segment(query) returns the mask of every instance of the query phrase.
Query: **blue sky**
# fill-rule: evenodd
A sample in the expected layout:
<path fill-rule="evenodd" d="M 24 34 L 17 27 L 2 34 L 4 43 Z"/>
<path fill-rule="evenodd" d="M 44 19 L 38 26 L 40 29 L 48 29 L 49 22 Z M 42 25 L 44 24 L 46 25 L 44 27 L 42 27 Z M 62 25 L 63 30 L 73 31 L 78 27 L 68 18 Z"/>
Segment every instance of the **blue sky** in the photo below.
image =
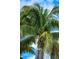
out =
<path fill-rule="evenodd" d="M 39 3 L 41 5 L 45 8 L 51 9 L 51 7 L 52 9 L 54 5 L 58 5 L 59 4 L 59 0 L 20 0 L 20 7 L 23 7 L 25 5 L 31 5 L 35 3 Z"/>
<path fill-rule="evenodd" d="M 32 54 L 28 52 L 23 52 L 21 57 L 24 59 L 35 59 L 35 55 Z M 44 59 L 50 59 L 50 56 L 49 55 L 45 53 L 44 55 Z"/>
<path fill-rule="evenodd" d="M 35 59 L 35 55 L 32 54 L 28 52 L 23 52 L 21 57 L 24 59 Z"/>
<path fill-rule="evenodd" d="M 38 3 L 45 8 L 49 9 L 50 10 L 54 7 L 52 6 L 59 5 L 59 0 L 20 0 L 20 8 L 21 8 L 25 5 L 31 5 L 35 3 Z M 23 59 L 35 59 L 35 55 L 33 55 L 29 53 L 25 52 L 27 53 L 23 53 L 22 56 Z M 50 59 L 49 55 L 47 54 L 46 53 L 44 57 L 46 57 L 43 59 Z M 35 47 L 35 45 L 32 46 Z"/>

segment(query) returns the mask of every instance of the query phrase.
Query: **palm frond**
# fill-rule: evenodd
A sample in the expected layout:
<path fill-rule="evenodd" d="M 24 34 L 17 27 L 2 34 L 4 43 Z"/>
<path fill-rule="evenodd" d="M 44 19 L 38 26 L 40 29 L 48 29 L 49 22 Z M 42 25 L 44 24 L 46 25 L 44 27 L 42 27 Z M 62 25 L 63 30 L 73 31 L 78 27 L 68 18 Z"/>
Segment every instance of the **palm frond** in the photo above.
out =
<path fill-rule="evenodd" d="M 30 46 L 32 43 L 35 43 L 35 37 L 33 35 L 30 35 L 26 36 L 22 38 L 21 37 L 20 44 L 20 53 L 22 53 L 24 51 L 30 52 L 34 54 L 35 54 L 34 49 L 34 48 Z"/>
<path fill-rule="evenodd" d="M 48 16 L 48 17 L 52 17 L 53 13 L 55 15 L 57 15 L 59 14 L 59 6 L 55 6 L 51 11 Z"/>

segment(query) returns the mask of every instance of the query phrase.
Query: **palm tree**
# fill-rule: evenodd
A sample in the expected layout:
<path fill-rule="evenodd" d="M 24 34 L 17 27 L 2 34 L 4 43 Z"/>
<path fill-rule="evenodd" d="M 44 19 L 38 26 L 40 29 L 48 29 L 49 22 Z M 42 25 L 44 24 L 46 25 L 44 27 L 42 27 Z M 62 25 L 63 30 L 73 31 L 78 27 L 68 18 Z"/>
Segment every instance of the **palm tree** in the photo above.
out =
<path fill-rule="evenodd" d="M 52 33 L 50 33 L 51 29 L 54 28 L 52 29 L 57 28 L 59 28 L 59 22 L 60 21 L 56 20 L 55 15 L 56 17 L 59 13 L 58 6 L 55 6 L 49 13 L 47 9 L 42 9 L 44 8 L 39 5 L 39 4 L 35 4 L 32 6 L 25 6 L 21 9 L 20 16 L 20 32 L 21 36 L 26 37 L 24 36 L 31 35 L 36 38 L 37 38 L 37 42 L 38 46 L 37 44 L 38 49 L 38 53 L 36 59 L 43 59 L 44 52 L 45 50 L 50 52 L 51 53 L 52 52 L 52 48 L 53 40 Z M 36 39 L 33 40 L 36 41 Z"/>

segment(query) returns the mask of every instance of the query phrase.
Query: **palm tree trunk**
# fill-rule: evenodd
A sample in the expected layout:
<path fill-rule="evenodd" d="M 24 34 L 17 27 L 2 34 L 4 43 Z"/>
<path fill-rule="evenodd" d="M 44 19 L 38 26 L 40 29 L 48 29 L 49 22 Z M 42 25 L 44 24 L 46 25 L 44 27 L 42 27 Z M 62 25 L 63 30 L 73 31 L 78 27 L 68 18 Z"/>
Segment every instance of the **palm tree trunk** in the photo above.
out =
<path fill-rule="evenodd" d="M 51 54 L 51 59 L 54 59 L 52 55 Z"/>
<path fill-rule="evenodd" d="M 41 39 L 39 39 L 40 36 L 38 34 L 36 45 L 37 43 L 37 48 L 38 48 L 37 52 L 36 57 L 35 59 L 43 59 L 44 53 L 43 48 L 44 44 L 42 40 L 41 42 Z"/>
<path fill-rule="evenodd" d="M 59 59 L 59 58 L 56 53 L 52 54 L 51 55 L 51 59 Z"/>
<path fill-rule="evenodd" d="M 54 54 L 52 52 L 50 56 L 51 56 L 51 59 L 54 59 Z"/>
<path fill-rule="evenodd" d="M 39 49 L 37 52 L 37 54 L 35 59 L 43 59 L 44 54 L 43 49 Z"/>

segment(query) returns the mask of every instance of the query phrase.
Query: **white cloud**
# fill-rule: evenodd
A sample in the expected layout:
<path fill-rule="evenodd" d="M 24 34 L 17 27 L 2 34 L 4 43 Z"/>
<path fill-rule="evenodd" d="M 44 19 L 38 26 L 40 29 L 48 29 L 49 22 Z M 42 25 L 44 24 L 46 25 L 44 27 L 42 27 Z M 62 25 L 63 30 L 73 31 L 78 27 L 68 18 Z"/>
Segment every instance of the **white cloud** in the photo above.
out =
<path fill-rule="evenodd" d="M 52 0 L 46 0 L 49 2 L 54 1 Z"/>
<path fill-rule="evenodd" d="M 35 55 L 31 57 L 28 57 L 28 59 L 35 59 Z"/>
<path fill-rule="evenodd" d="M 46 53 L 44 53 L 44 59 L 50 59 L 50 55 Z"/>
<path fill-rule="evenodd" d="M 33 42 L 32 47 L 35 47 L 33 48 L 37 49 L 37 44 L 34 44 Z"/>

